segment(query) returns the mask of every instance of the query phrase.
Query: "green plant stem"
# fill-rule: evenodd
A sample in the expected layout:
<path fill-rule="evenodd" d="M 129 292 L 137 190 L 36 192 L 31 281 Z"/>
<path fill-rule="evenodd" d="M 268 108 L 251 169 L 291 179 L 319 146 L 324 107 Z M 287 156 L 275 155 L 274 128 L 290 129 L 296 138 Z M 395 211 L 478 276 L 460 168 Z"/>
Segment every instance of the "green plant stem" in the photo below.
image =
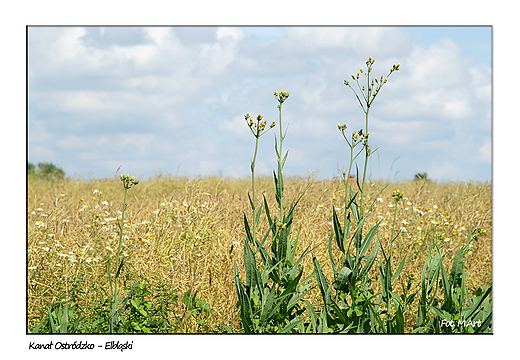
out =
<path fill-rule="evenodd" d="M 126 205 L 127 190 L 125 187 L 124 198 L 123 208 L 122 212 L 121 221 L 119 225 L 120 227 L 120 234 L 118 248 L 116 255 L 116 267 L 119 266 L 119 258 L 121 250 L 123 237 L 124 217 L 127 204 Z M 116 285 L 117 287 L 117 282 Z"/>
<path fill-rule="evenodd" d="M 368 161 L 369 155 L 370 157 L 368 143 L 367 143 L 363 145 L 365 150 L 365 158 L 363 176 L 361 192 L 360 209 L 360 219 L 364 214 L 364 201 L 363 203 L 364 197 L 365 184 L 367 168 Z M 366 124 L 365 123 L 366 134 L 370 133 L 369 132 L 368 130 L 369 114 L 369 104 L 367 99 L 367 108 L 365 112 Z"/>
<path fill-rule="evenodd" d="M 282 156 L 283 138 L 284 140 L 282 129 L 282 103 L 280 103 L 278 107 L 279 109 L 279 119 L 280 139 L 280 143 L 278 157 L 278 175 L 280 179 L 277 181 L 282 181 Z M 283 199 L 283 191 L 280 195 L 280 221 L 283 221 L 284 215 L 283 217 L 284 212 Z"/>
<path fill-rule="evenodd" d="M 393 223 L 391 234 L 390 240 L 391 238 L 390 245 L 390 257 L 392 253 L 392 246 L 394 239 L 394 232 L 396 219 L 397 207 L 398 202 L 395 202 L 394 210 Z"/>
<path fill-rule="evenodd" d="M 127 204 L 126 205 L 127 191 L 128 190 L 125 186 L 124 197 L 123 208 L 121 217 L 121 221 L 119 222 L 120 234 L 118 248 L 116 254 L 116 261 L 115 265 L 116 273 L 114 279 L 114 283 L 112 295 L 113 299 L 113 305 L 111 313 L 110 326 L 110 333 L 114 332 L 112 317 L 114 316 L 116 311 L 119 304 L 118 279 L 121 271 L 118 271 L 120 266 L 119 261 L 120 255 L 123 239 L 124 217 Z"/>
<path fill-rule="evenodd" d="M 254 241 L 256 240 L 256 234 L 257 222 L 255 221 L 256 215 L 256 205 L 255 184 L 255 169 L 257 153 L 260 133 L 259 135 L 259 132 L 256 137 L 255 135 L 256 140 L 255 145 L 255 150 L 252 163 L 251 164 L 251 171 L 252 193 L 253 199 L 252 197 L 252 202 L 253 218 L 252 216 L 253 224 L 253 232 L 252 236 Z"/>

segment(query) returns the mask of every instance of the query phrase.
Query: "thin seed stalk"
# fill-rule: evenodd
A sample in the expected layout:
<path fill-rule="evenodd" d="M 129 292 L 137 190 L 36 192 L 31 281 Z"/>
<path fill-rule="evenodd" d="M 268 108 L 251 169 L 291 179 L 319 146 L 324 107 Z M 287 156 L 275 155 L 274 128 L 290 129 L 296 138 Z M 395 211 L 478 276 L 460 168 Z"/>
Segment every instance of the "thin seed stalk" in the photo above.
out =
<path fill-rule="evenodd" d="M 256 206 L 255 185 L 255 169 L 257 153 L 259 140 L 259 135 L 261 134 L 257 134 L 257 136 L 255 136 L 256 140 L 255 145 L 255 150 L 252 163 L 251 165 L 252 181 L 252 191 L 253 197 L 252 202 L 253 218 L 252 216 L 253 224 L 253 232 L 252 236 L 254 241 L 256 240 L 256 230 L 257 224 L 255 220 L 256 214 Z"/>
<path fill-rule="evenodd" d="M 117 275 L 117 271 L 119 267 L 119 260 L 122 243 L 123 237 L 124 216 L 126 207 L 127 188 L 125 187 L 123 207 L 121 218 L 121 220 L 119 223 L 120 231 L 120 235 L 118 249 L 116 253 L 116 264 L 115 262 L 116 275 Z M 114 331 L 112 318 L 114 315 L 117 309 L 119 301 L 118 284 L 118 276 L 114 277 L 114 284 L 112 296 L 113 298 L 113 304 L 110 322 L 110 330 L 111 334 Z"/>
<path fill-rule="evenodd" d="M 281 101 L 278 107 L 279 109 L 279 118 L 280 140 L 280 146 L 278 156 L 278 169 L 279 177 L 280 177 L 279 181 L 282 181 L 281 177 L 282 175 L 282 165 L 281 161 L 283 152 L 282 151 L 283 142 L 282 121 L 282 104 Z M 283 191 L 280 195 L 280 221 L 283 221 L 284 208 L 283 203 Z"/>
<path fill-rule="evenodd" d="M 123 207 L 120 225 L 120 235 L 118 249 L 116 255 L 116 272 L 119 262 L 119 258 L 122 244 L 123 236 L 124 217 L 127 204 L 126 205 L 127 190 L 128 190 L 125 186 L 124 199 Z M 116 283 L 116 290 L 117 288 L 117 281 Z"/>
<path fill-rule="evenodd" d="M 395 202 L 394 211 L 393 224 L 391 234 L 390 240 L 391 238 L 390 245 L 389 256 L 393 255 L 392 254 L 392 246 L 394 238 L 394 232 L 396 220 L 397 206 L 397 202 Z"/>
<path fill-rule="evenodd" d="M 366 142 L 363 146 L 364 146 L 365 152 L 365 159 L 363 175 L 363 179 L 361 193 L 360 213 L 360 217 L 364 216 L 364 193 L 366 176 L 367 168 L 369 153 L 368 143 L 368 139 L 367 137 Z M 366 134 L 370 133 L 369 132 L 368 130 L 369 110 L 369 100 L 367 100 L 367 110 L 365 111 L 366 117 L 366 126 L 365 124 Z"/>

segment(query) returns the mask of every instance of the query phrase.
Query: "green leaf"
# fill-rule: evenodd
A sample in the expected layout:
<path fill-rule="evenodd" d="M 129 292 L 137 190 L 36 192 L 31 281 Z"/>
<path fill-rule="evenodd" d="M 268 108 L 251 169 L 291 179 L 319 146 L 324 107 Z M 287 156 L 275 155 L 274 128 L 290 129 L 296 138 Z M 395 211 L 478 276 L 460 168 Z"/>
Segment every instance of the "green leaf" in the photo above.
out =
<path fill-rule="evenodd" d="M 491 312 L 484 321 L 480 327 L 476 329 L 475 333 L 477 333 L 484 332 L 489 326 L 492 320 L 492 312 Z"/>
<path fill-rule="evenodd" d="M 407 255 L 406 253 L 405 256 L 401 262 L 396 272 L 393 276 L 392 279 L 392 285 L 395 281 L 399 276 L 404 266 Z"/>
<path fill-rule="evenodd" d="M 354 235 L 354 242 L 356 250 L 360 251 L 359 250 L 361 246 L 362 234 L 364 223 L 364 222 L 366 218 L 364 215 L 363 217 L 359 223 L 358 223 L 356 231 Z"/>
<path fill-rule="evenodd" d="M 376 258 L 380 244 L 380 238 L 378 233 L 378 237 L 375 245 L 370 255 L 367 259 L 365 265 L 361 271 L 358 276 L 361 280 L 366 275 L 371 268 Z"/>
<path fill-rule="evenodd" d="M 287 286 L 283 292 L 282 291 L 281 297 L 285 297 L 284 296 L 292 293 L 295 292 L 296 289 L 298 285 L 300 279 L 303 274 L 303 270 L 301 268 L 298 274 Z"/>
<path fill-rule="evenodd" d="M 287 333 L 303 321 L 305 320 L 305 317 L 300 317 L 302 318 L 297 318 L 292 321 L 281 330 L 280 333 Z"/>
<path fill-rule="evenodd" d="M 303 258 L 311 251 L 310 246 L 308 246 L 302 253 L 295 263 L 294 262 L 293 268 L 295 268 L 296 269 Z M 312 277 L 312 276 L 313 275 L 309 276 Z"/>
<path fill-rule="evenodd" d="M 273 228 L 273 223 L 272 219 L 270 215 L 269 207 L 266 200 L 265 195 L 263 195 L 265 210 L 268 221 L 271 228 Z M 276 229 L 273 229 L 273 233 L 275 230 Z"/>
<path fill-rule="evenodd" d="M 268 315 L 270 315 L 271 310 L 272 310 L 275 297 L 276 291 L 275 287 L 273 286 L 269 293 L 265 302 L 262 306 L 260 320 L 260 328 L 264 328 L 268 320 L 269 320 Z"/>
<path fill-rule="evenodd" d="M 293 292 L 293 295 L 287 304 L 287 309 L 291 309 L 301 300 L 307 295 L 310 290 L 310 289 L 306 291 L 305 291 L 300 294 L 297 293 L 299 292 Z"/>
<path fill-rule="evenodd" d="M 246 233 L 247 240 L 250 244 L 254 244 L 253 236 L 252 235 L 248 221 L 245 213 L 243 214 L 244 220 L 244 225 Z"/>
<path fill-rule="evenodd" d="M 63 312 L 60 323 L 60 333 L 67 333 L 68 329 L 69 319 L 69 314 L 68 305 L 66 302 L 64 311 Z"/>
<path fill-rule="evenodd" d="M 474 303 L 473 306 L 471 306 L 469 310 L 469 314 L 467 316 L 468 319 L 473 319 L 474 315 L 478 314 L 477 310 L 479 309 L 481 305 L 487 297 L 491 294 L 492 288 L 492 286 L 489 286 L 485 293 L 480 296 L 477 302 Z"/>
<path fill-rule="evenodd" d="M 279 231 L 278 248 L 278 252 L 279 260 L 283 262 L 284 264 L 287 257 L 287 253 L 289 237 L 288 237 L 290 230 L 291 229 L 287 228 Z"/>
<path fill-rule="evenodd" d="M 396 311 L 395 321 L 396 319 L 395 327 L 394 329 L 396 333 L 404 333 L 404 328 L 405 320 L 403 312 L 401 308 L 402 307 L 398 307 Z"/>
<path fill-rule="evenodd" d="M 255 226 L 258 226 L 260 218 L 260 217 L 262 210 L 262 205 L 261 203 L 258 209 L 254 220 L 255 222 Z"/>
<path fill-rule="evenodd" d="M 341 290 L 346 291 L 347 287 L 347 282 L 349 278 L 349 275 L 353 272 L 347 267 L 343 267 L 339 272 L 337 279 L 333 287 L 337 290 Z"/>
<path fill-rule="evenodd" d="M 48 306 L 48 314 L 49 322 L 51 329 L 51 333 L 56 333 L 56 326 L 53 319 L 52 315 L 51 306 Z"/>
<path fill-rule="evenodd" d="M 328 333 L 327 319 L 327 315 L 325 309 L 322 309 L 320 313 L 320 318 L 318 330 L 319 333 Z"/>
<path fill-rule="evenodd" d="M 223 324 L 225 325 L 222 325 L 222 326 L 227 333 L 231 333 L 234 334 L 235 332 L 232 328 L 227 325 Z"/>
<path fill-rule="evenodd" d="M 392 283 L 391 278 L 392 280 L 391 263 L 391 257 L 389 257 L 386 262 L 384 268 L 382 264 L 380 267 L 380 273 L 382 286 L 382 290 L 383 298 L 388 301 L 390 293 L 392 290 Z"/>
<path fill-rule="evenodd" d="M 286 151 L 286 153 L 281 163 L 281 168 L 283 168 L 285 164 L 288 154 L 288 151 Z"/>
<path fill-rule="evenodd" d="M 463 270 L 463 257 L 465 249 L 465 247 L 464 247 L 459 250 L 454 259 L 452 267 L 450 274 L 449 281 L 453 288 L 461 287 Z"/>
<path fill-rule="evenodd" d="M 361 250 L 358 257 L 360 258 L 363 257 L 366 252 L 370 246 L 379 226 L 382 221 L 381 219 L 380 221 L 373 226 L 368 232 L 365 238 L 362 243 L 361 248 Z"/>
<path fill-rule="evenodd" d="M 428 267 L 427 271 L 426 276 L 428 287 L 428 293 L 431 289 L 431 288 L 435 283 L 438 277 L 439 271 L 442 263 L 442 259 L 441 255 L 440 250 L 438 251 L 437 251 L 432 260 L 429 264 Z"/>
<path fill-rule="evenodd" d="M 282 205 L 283 195 L 283 178 L 280 167 L 279 169 L 278 167 L 278 178 L 275 172 L 273 171 L 275 186 L 275 194 L 278 205 L 281 209 Z"/>
<path fill-rule="evenodd" d="M 444 310 L 450 310 L 452 306 L 453 302 L 452 297 L 452 284 L 448 280 L 445 268 L 442 262 L 441 263 L 441 278 L 443 286 L 444 298 L 444 303 L 442 307 L 440 307 Z"/>
<path fill-rule="evenodd" d="M 317 333 L 318 317 L 314 309 L 314 308 L 310 302 L 306 300 L 304 300 L 304 303 L 307 305 L 306 308 L 308 310 L 310 317 L 310 323 L 309 325 L 311 334 L 312 333 Z"/>
<path fill-rule="evenodd" d="M 278 310 L 281 305 L 283 304 L 284 300 L 290 296 L 292 295 L 290 294 L 286 294 L 286 295 L 276 298 L 276 301 L 270 312 L 267 316 L 268 319 L 274 318 L 273 317 Z"/>
<path fill-rule="evenodd" d="M 119 277 L 120 272 L 126 260 L 126 258 L 123 258 L 120 263 L 118 268 L 117 269 L 115 277 L 115 279 L 118 279 Z"/>
<path fill-rule="evenodd" d="M 254 209 L 255 209 L 255 206 L 253 202 L 249 193 L 248 191 L 248 196 L 250 203 L 251 208 Z"/>
<path fill-rule="evenodd" d="M 345 253 L 344 234 L 338 219 L 338 217 L 334 206 L 332 206 L 333 210 L 333 228 L 336 241 L 336 243 L 338 247 L 342 253 Z"/>
<path fill-rule="evenodd" d="M 249 242 L 244 242 L 244 265 L 246 273 L 246 281 L 245 286 L 251 288 L 256 285 L 256 272 L 255 274 L 256 267 L 256 263 L 254 255 L 248 243 Z"/>
<path fill-rule="evenodd" d="M 316 277 L 320 291 L 321 291 L 323 300 L 326 305 L 330 304 L 332 300 L 331 299 L 329 291 L 329 287 L 326 279 L 323 273 L 320 265 L 318 261 L 313 252 L 312 251 L 312 255 L 315 272 Z"/>
<path fill-rule="evenodd" d="M 334 275 L 337 275 L 337 272 L 335 264 L 333 257 L 332 250 L 332 240 L 334 236 L 334 231 L 335 230 L 331 231 L 329 238 L 329 246 L 328 244 L 329 257 L 331 262 L 332 268 Z"/>
<path fill-rule="evenodd" d="M 358 206 L 355 200 L 355 196 L 351 188 L 350 189 L 350 195 L 351 199 L 350 204 L 350 209 L 353 216 L 354 222 L 357 223 L 359 222 L 359 219 Z"/>
<path fill-rule="evenodd" d="M 247 295 L 243 290 L 242 285 L 239 278 L 237 267 L 235 262 L 234 271 L 234 279 L 235 287 L 239 301 L 240 312 L 241 320 L 242 325 L 244 329 L 244 332 L 249 333 L 253 333 L 253 326 L 251 318 L 251 311 L 249 299 Z"/>
<path fill-rule="evenodd" d="M 345 324 L 349 323 L 348 322 L 347 317 L 346 319 L 342 311 L 334 301 L 333 301 L 329 304 L 333 311 L 334 309 L 334 313 L 338 318 L 340 323 Z M 362 314 L 358 316 L 360 316 L 363 314 L 361 313 Z"/>

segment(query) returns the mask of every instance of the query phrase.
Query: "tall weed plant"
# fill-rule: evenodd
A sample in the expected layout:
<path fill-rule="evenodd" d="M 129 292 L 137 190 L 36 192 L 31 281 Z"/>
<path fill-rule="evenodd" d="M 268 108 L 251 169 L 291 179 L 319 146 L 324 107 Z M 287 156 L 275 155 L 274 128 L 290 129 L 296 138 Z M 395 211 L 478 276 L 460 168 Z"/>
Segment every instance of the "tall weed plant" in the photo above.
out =
<path fill-rule="evenodd" d="M 244 212 L 244 224 L 246 235 L 244 243 L 244 263 L 246 276 L 245 283 L 241 280 L 235 263 L 235 285 L 239 303 L 241 324 L 245 333 L 290 333 L 295 331 L 307 317 L 303 315 L 305 309 L 300 302 L 308 292 L 310 287 L 302 278 L 304 268 L 299 264 L 310 249 L 306 249 L 296 260 L 296 250 L 299 236 L 293 237 L 291 232 L 294 216 L 294 210 L 303 194 L 287 207 L 284 201 L 284 182 L 283 169 L 289 152 L 283 153 L 283 142 L 285 138 L 282 125 L 282 104 L 290 97 L 288 92 L 282 90 L 273 94 L 278 102 L 279 118 L 278 122 L 279 137 L 275 139 L 275 150 L 277 157 L 277 169 L 273 171 L 275 196 L 278 211 L 272 213 L 264 194 L 262 203 L 257 208 L 254 175 L 259 138 L 267 131 L 275 126 L 276 120 L 266 129 L 267 124 L 260 113 L 254 122 L 248 112 L 245 116 L 245 120 L 256 140 L 254 155 L 251 164 L 251 184 L 253 197 L 249 196 L 251 208 L 251 221 Z M 258 238 L 257 231 L 263 209 L 268 223 L 268 231 Z"/>
<path fill-rule="evenodd" d="M 254 172 L 259 139 L 268 129 L 260 114 L 254 122 L 248 113 L 244 117 L 256 140 L 254 156 L 251 165 L 253 198 L 249 197 L 252 210 L 250 221 L 244 212 L 245 241 L 244 248 L 245 283 L 241 281 L 235 263 L 235 284 L 239 302 L 241 324 L 245 332 L 382 333 L 403 333 L 407 323 L 414 322 L 414 333 L 492 332 L 491 285 L 474 296 L 466 289 L 463 258 L 471 243 L 476 237 L 476 232 L 469 232 L 467 244 L 457 252 L 448 277 L 443 262 L 442 247 L 433 248 L 434 238 L 422 273 L 418 309 L 413 321 L 405 318 L 412 313 L 411 306 L 420 290 L 413 291 L 413 276 L 401 277 L 407 255 L 396 265 L 393 246 L 401 231 L 396 224 L 397 207 L 405 193 L 395 189 L 392 194 L 394 211 L 390 237 L 386 242 L 381 239 L 380 220 L 368 228 L 369 221 L 377 196 L 366 196 L 367 171 L 369 159 L 378 149 L 372 150 L 369 143 L 369 114 L 374 101 L 393 73 L 399 71 L 400 64 L 394 65 L 386 76 L 372 76 L 374 61 L 370 56 L 364 68 L 351 75 L 353 82 L 345 80 L 344 84 L 352 90 L 364 114 L 365 127 L 347 134 L 347 125 L 337 125 L 349 148 L 349 167 L 342 174 L 345 192 L 342 218 L 332 206 L 332 228 L 328 242 L 328 252 L 333 278 L 328 280 L 312 248 L 306 248 L 294 262 L 298 235 L 292 242 L 291 231 L 295 207 L 303 194 L 286 209 L 284 204 L 282 171 L 288 154 L 283 152 L 282 104 L 290 95 L 282 90 L 274 94 L 279 103 L 279 138 L 274 141 L 277 158 L 277 170 L 273 172 L 278 215 L 273 217 L 264 196 L 263 206 L 270 229 L 259 239 L 256 234 L 262 211 L 262 204 L 257 209 Z M 314 285 L 309 278 L 301 280 L 303 270 L 299 263 L 309 252 L 312 256 Z M 321 306 L 312 304 L 304 298 L 313 286 L 318 286 L 323 302 Z M 267 237 L 271 240 L 270 253 L 266 247 Z M 357 161 L 362 158 L 361 173 Z M 442 301 L 438 296 L 442 289 Z M 274 121 L 269 128 L 276 126 Z"/>

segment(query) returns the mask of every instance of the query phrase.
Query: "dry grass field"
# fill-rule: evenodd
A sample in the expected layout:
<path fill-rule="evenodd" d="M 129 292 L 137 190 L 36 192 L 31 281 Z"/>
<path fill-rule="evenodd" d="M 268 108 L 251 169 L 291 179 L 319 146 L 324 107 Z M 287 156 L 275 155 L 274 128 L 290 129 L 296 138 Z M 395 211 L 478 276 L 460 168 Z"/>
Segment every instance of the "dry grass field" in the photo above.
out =
<path fill-rule="evenodd" d="M 128 323 L 127 331 L 185 332 L 190 333 L 222 332 L 222 324 L 240 332 L 240 320 L 233 274 L 235 263 L 244 278 L 243 254 L 245 235 L 243 216 L 252 217 L 248 196 L 251 191 L 251 180 L 211 177 L 193 178 L 158 175 L 140 183 L 128 190 L 126 211 L 124 219 L 122 254 L 127 259 L 120 278 L 122 289 L 127 293 L 136 282 L 140 284 L 133 303 L 128 302 L 122 316 Z M 121 217 L 124 190 L 119 179 L 82 180 L 69 178 L 49 180 L 28 177 L 27 197 L 27 328 L 34 329 L 47 314 L 48 308 L 67 303 L 75 312 L 78 332 L 107 332 L 106 321 L 110 306 L 110 286 L 106 263 L 115 259 L 120 233 L 116 220 Z M 398 205 L 395 231 L 401 231 L 393 247 L 396 265 L 407 254 L 407 259 L 400 277 L 404 279 L 414 278 L 412 290 L 420 289 L 421 272 L 431 244 L 442 248 L 445 267 L 449 270 L 456 252 L 465 244 L 470 231 L 480 229 L 464 259 L 467 274 L 466 285 L 471 292 L 492 283 L 492 189 L 489 183 L 437 183 L 425 180 L 398 183 L 367 182 L 364 203 L 374 205 L 366 226 L 367 230 L 378 221 L 384 219 L 378 229 L 383 247 L 390 236 L 394 214 L 392 190 L 404 191 L 404 198 Z M 285 179 L 285 198 L 288 203 L 305 193 L 295 209 L 292 232 L 299 235 L 297 255 L 310 245 L 313 249 L 330 284 L 332 271 L 329 267 L 328 241 L 332 228 L 332 208 L 336 207 L 339 215 L 343 213 L 345 189 L 341 180 L 319 180 L 295 177 Z M 276 208 L 273 189 L 273 179 L 260 177 L 256 181 L 256 197 L 259 204 L 265 195 L 270 206 Z M 303 261 L 304 279 L 314 271 L 312 259 L 309 254 Z M 319 290 L 315 287 L 306 297 L 313 305 L 322 302 Z M 262 213 L 258 234 L 265 234 L 267 221 Z M 371 273 L 375 290 L 379 285 L 376 265 Z M 412 304 L 407 319 L 416 316 L 417 307 Z M 186 294 L 192 294 L 197 301 L 187 301 Z M 410 331 L 413 324 L 409 322 L 406 331 Z"/>

